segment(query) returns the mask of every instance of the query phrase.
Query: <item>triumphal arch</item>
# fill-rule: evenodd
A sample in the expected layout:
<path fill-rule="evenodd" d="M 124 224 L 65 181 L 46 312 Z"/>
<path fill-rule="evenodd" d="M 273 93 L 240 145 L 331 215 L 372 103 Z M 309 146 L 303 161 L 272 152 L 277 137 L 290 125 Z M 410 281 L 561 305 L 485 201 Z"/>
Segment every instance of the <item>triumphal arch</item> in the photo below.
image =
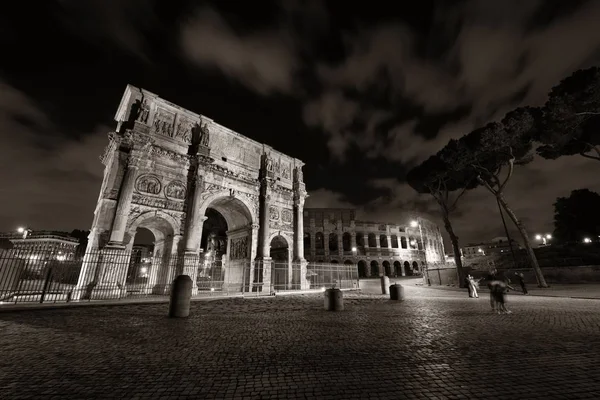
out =
<path fill-rule="evenodd" d="M 306 194 L 301 161 L 248 138 L 216 123 L 211 119 L 184 109 L 145 90 L 129 85 L 126 89 L 115 117 L 117 125 L 101 158 L 105 168 L 86 253 L 75 296 L 81 298 L 118 298 L 126 295 L 125 282 L 136 232 L 141 228 L 149 229 L 154 236 L 153 262 L 146 287 L 154 293 L 166 294 L 175 275 L 184 274 L 191 276 L 196 291 L 196 281 L 204 259 L 210 254 L 221 256 L 228 284 L 238 286 L 243 291 L 262 290 L 271 283 L 272 254 L 290 265 L 290 279 L 299 290 L 305 288 L 306 263 L 303 254 L 303 210 Z M 291 265 L 302 269 L 292 274 Z"/>

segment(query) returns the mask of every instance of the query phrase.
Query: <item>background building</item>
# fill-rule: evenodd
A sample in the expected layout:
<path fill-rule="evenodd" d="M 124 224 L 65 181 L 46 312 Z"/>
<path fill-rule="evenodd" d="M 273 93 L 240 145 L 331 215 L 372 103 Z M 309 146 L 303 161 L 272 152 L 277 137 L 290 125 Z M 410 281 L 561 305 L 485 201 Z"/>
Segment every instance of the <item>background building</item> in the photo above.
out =
<path fill-rule="evenodd" d="M 464 258 L 470 258 L 494 255 L 502 255 L 505 253 L 510 253 L 510 244 L 507 237 L 497 237 L 487 242 L 471 243 L 461 249 Z M 521 248 L 520 244 L 513 239 L 511 239 L 513 251 Z"/>
<path fill-rule="evenodd" d="M 392 276 L 402 276 L 420 274 L 427 262 L 428 264 L 445 262 L 443 241 L 439 228 L 434 223 L 419 217 L 411 225 L 411 221 L 406 221 L 406 224 L 392 224 L 355 220 L 355 209 L 304 208 L 304 255 L 308 262 L 358 264 L 359 276 L 363 277 Z"/>
<path fill-rule="evenodd" d="M 25 235 L 21 233 L 15 232 L 0 233 L 0 239 L 8 239 L 13 245 L 12 254 L 17 257 L 23 259 L 27 259 L 26 268 L 30 270 L 40 270 L 50 261 L 58 260 L 59 261 L 70 260 L 75 257 L 76 249 L 79 244 L 79 239 L 72 237 L 67 232 L 49 231 L 32 231 Z"/>

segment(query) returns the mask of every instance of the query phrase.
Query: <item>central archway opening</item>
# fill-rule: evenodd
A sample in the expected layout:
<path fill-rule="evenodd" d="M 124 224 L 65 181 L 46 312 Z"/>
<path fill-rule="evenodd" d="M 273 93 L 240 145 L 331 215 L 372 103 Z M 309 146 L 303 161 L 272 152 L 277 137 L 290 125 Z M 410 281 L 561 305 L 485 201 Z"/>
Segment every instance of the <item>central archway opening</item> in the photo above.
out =
<path fill-rule="evenodd" d="M 246 205 L 238 198 L 231 196 L 225 196 L 213 200 L 207 205 L 204 214 L 205 219 L 203 223 L 200 243 L 201 253 L 200 265 L 196 279 L 198 291 L 220 291 L 226 289 L 241 289 L 242 285 L 249 285 L 251 269 L 250 262 L 252 255 L 253 244 L 252 225 L 252 216 Z"/>

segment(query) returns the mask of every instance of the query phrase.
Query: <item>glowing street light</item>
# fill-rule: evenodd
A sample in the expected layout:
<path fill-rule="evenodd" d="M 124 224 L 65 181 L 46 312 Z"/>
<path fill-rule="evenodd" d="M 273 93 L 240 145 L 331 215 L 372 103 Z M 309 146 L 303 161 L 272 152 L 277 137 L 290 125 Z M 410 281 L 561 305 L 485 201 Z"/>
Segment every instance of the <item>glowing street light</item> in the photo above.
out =
<path fill-rule="evenodd" d="M 547 241 L 553 238 L 551 234 L 547 234 L 541 235 L 542 234 L 537 234 L 536 236 L 536 240 L 541 241 L 543 245 L 547 245 Z"/>
<path fill-rule="evenodd" d="M 485 251 L 483 249 L 479 248 L 478 251 L 480 253 L 485 256 Z"/>
<path fill-rule="evenodd" d="M 418 222 L 415 220 L 414 220 L 410 222 L 410 226 L 414 228 L 419 226 Z"/>
<path fill-rule="evenodd" d="M 352 247 L 352 252 L 356 252 L 357 250 L 357 248 L 356 247 Z"/>
<path fill-rule="evenodd" d="M 18 227 L 17 230 L 17 232 L 23 235 L 23 239 L 27 239 L 26 238 L 32 231 L 31 229 L 24 227 Z"/>
<path fill-rule="evenodd" d="M 587 244 L 592 242 L 593 241 L 589 238 L 587 237 L 583 239 L 583 242 Z"/>

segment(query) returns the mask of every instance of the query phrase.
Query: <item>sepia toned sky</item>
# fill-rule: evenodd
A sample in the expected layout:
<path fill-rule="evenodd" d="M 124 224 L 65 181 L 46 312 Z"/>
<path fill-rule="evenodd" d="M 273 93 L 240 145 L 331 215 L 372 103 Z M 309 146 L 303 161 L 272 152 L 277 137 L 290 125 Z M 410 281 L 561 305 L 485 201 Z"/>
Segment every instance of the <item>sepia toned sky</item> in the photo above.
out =
<path fill-rule="evenodd" d="M 575 70 L 600 63 L 600 0 L 504 0 L 420 1 L 405 5 L 378 1 L 362 2 L 312 1 L 211 2 L 144 0 L 55 0 L 34 8 L 25 0 L 0 16 L 0 140 L 0 232 L 27 225 L 35 229 L 90 229 L 103 171 L 98 158 L 107 142 L 107 133 L 116 127 L 112 120 L 126 84 L 141 86 L 170 101 L 211 118 L 221 124 L 306 162 L 304 176 L 310 196 L 306 207 L 356 207 L 362 219 L 394 223 L 407 222 L 415 211 L 439 222 L 437 206 L 426 196 L 417 195 L 404 181 L 407 170 L 443 147 L 450 138 L 457 138 L 490 121 L 497 120 L 517 105 L 542 105 L 550 88 Z M 552 231 L 553 204 L 557 196 L 567 196 L 572 190 L 586 187 L 600 192 L 599 163 L 578 156 L 551 161 L 539 159 L 518 169 L 507 189 L 507 198 L 532 234 Z M 495 198 L 480 188 L 466 194 L 452 222 L 463 244 L 503 235 Z"/>

